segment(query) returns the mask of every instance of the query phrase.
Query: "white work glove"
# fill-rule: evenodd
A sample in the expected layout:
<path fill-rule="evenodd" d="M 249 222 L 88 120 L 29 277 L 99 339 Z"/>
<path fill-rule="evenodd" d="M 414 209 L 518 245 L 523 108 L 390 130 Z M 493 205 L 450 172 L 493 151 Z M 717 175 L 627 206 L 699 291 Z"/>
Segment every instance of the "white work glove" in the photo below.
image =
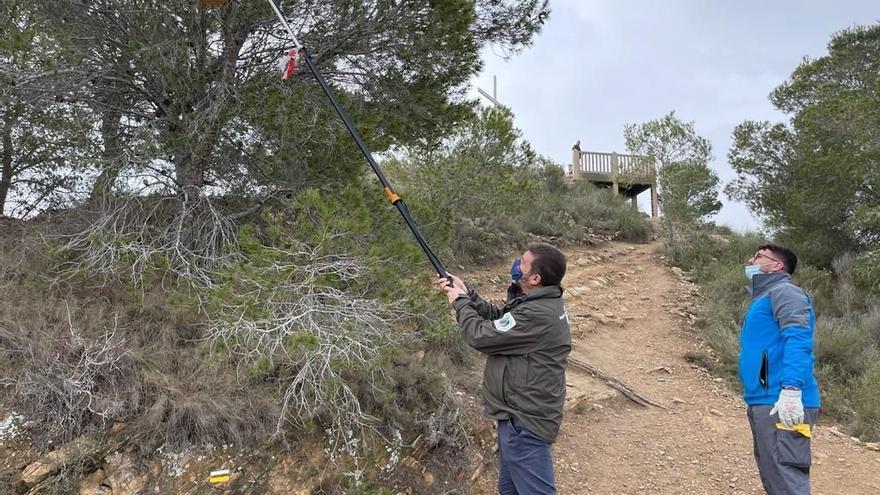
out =
<path fill-rule="evenodd" d="M 802 423 L 804 419 L 804 410 L 800 390 L 788 389 L 782 389 L 780 393 L 779 398 L 770 412 L 771 416 L 778 412 L 779 419 L 785 426 L 790 427 Z"/>

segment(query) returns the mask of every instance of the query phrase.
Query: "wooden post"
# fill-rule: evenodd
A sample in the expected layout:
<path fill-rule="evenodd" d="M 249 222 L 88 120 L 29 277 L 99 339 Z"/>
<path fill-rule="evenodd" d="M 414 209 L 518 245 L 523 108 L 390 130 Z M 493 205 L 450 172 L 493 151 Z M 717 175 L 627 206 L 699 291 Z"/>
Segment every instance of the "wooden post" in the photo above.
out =
<path fill-rule="evenodd" d="M 658 207 L 658 197 L 656 189 L 656 183 L 651 185 L 650 191 L 651 197 L 651 212 L 652 218 L 657 218 L 659 214 Z"/>
<path fill-rule="evenodd" d="M 612 190 L 615 195 L 619 193 L 618 179 L 619 167 L 619 157 L 616 152 L 612 152 L 611 157 L 611 164 L 612 186 Z"/>
<path fill-rule="evenodd" d="M 652 218 L 657 218 L 659 215 L 659 200 L 657 190 L 658 179 L 657 174 L 656 165 L 654 161 L 649 158 L 648 169 L 651 179 L 651 186 L 650 190 L 651 196 L 651 212 Z"/>
<path fill-rule="evenodd" d="M 574 180 L 578 179 L 581 173 L 581 163 L 581 151 L 578 149 L 572 149 L 571 175 Z"/>
<path fill-rule="evenodd" d="M 638 205 L 637 198 L 637 194 L 635 194 L 631 197 L 632 205 L 632 206 L 634 210 L 638 211 Z"/>

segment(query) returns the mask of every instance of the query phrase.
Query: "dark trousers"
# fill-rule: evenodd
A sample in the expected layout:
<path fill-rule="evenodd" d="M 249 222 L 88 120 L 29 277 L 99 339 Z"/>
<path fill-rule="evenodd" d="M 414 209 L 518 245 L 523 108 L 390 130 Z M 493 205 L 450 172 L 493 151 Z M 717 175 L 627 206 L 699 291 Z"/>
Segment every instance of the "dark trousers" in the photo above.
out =
<path fill-rule="evenodd" d="M 810 482 L 809 477 L 811 458 L 810 439 L 797 432 L 777 428 L 776 424 L 779 420 L 777 414 L 769 415 L 772 405 L 758 405 L 748 407 L 748 417 L 754 441 L 754 455 L 764 489 L 770 495 L 810 495 Z M 818 408 L 806 408 L 804 422 L 814 428 L 818 413 Z"/>
<path fill-rule="evenodd" d="M 553 464 L 550 446 L 546 441 L 511 420 L 498 420 L 498 430 L 500 461 L 500 469 L 498 486 L 500 495 L 556 495 L 556 491 L 553 470 Z"/>

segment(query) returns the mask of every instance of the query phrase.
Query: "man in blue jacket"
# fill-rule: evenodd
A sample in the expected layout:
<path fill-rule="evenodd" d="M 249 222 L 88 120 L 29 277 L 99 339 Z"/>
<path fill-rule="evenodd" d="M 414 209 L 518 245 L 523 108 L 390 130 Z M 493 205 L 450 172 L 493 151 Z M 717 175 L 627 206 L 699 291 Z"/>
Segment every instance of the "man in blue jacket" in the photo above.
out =
<path fill-rule="evenodd" d="M 743 322 L 740 338 L 739 374 L 743 387 L 743 397 L 748 406 L 748 417 L 754 441 L 754 454 L 764 488 L 769 495 L 801 495 L 810 493 L 809 471 L 811 462 L 810 439 L 820 405 L 818 387 L 813 372 L 814 363 L 813 340 L 815 317 L 810 297 L 791 280 L 798 261 L 796 255 L 784 247 L 769 244 L 760 246 L 745 268 L 752 300 Z"/>

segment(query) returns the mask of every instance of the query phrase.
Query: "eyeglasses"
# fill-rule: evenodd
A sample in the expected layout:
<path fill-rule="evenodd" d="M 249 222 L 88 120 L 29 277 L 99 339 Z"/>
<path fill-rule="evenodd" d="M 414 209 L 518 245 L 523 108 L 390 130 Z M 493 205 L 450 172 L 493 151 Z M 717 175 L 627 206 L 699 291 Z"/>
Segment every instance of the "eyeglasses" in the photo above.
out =
<path fill-rule="evenodd" d="M 750 259 L 753 261 L 758 259 L 762 257 L 773 262 L 779 263 L 783 263 L 780 260 L 770 257 L 760 252 L 756 252 L 754 256 Z"/>

